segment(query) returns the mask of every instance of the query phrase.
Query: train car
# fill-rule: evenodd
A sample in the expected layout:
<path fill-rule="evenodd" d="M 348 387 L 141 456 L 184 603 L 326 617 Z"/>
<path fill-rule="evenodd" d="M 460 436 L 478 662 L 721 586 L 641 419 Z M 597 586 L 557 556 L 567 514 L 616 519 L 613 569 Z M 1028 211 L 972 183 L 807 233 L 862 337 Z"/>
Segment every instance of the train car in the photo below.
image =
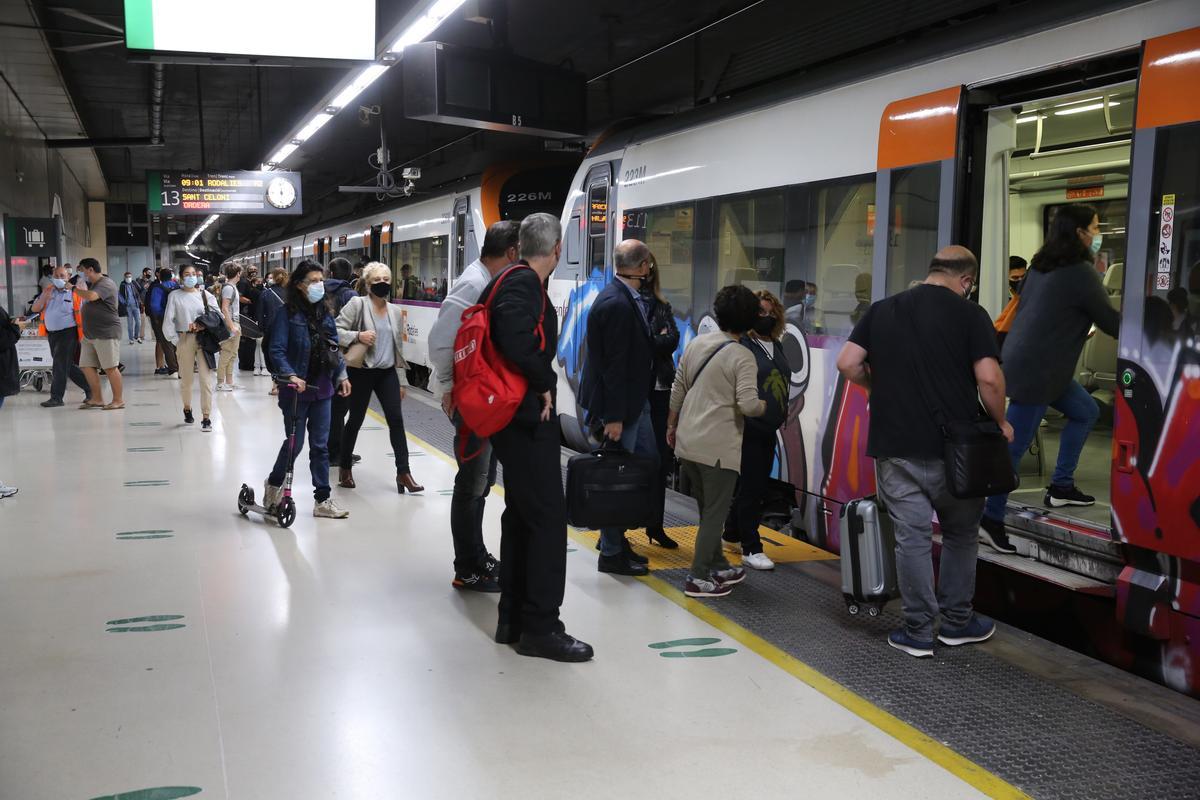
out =
<path fill-rule="evenodd" d="M 442 300 L 460 273 L 478 257 L 487 227 L 503 218 L 518 220 L 531 213 L 545 211 L 557 214 L 565 203 L 569 183 L 578 163 L 578 158 L 496 165 L 431 198 L 413 201 L 364 216 L 348 219 L 229 257 L 226 261 L 267 270 L 280 266 L 290 269 L 307 257 L 326 265 L 333 257 L 345 257 L 355 266 L 378 260 L 388 265 L 393 273 L 395 301 L 402 306 L 406 325 L 405 354 L 410 366 L 408 378 L 413 385 L 426 386 L 430 376 L 427 336 L 437 317 Z M 406 263 L 417 280 L 417 290 L 404 297 L 401 284 L 401 269 Z"/>
<path fill-rule="evenodd" d="M 1099 500 L 1092 508 L 1051 509 L 1040 505 L 1063 422 L 1049 417 L 1022 466 L 1023 488 L 1013 495 L 1006 518 L 1020 556 L 980 552 L 979 605 L 1039 632 L 1193 694 L 1200 695 L 1200 352 L 1194 325 L 1200 317 L 1200 88 L 1200 4 L 1159 0 L 880 74 L 746 106 L 715 106 L 612 134 L 594 147 L 576 173 L 563 213 L 564 255 L 550 287 L 564 323 L 557 357 L 564 438 L 578 448 L 587 444 L 575 393 L 582 372 L 588 308 L 611 275 L 613 245 L 627 237 L 643 239 L 654 252 L 685 343 L 708 326 L 710 301 L 719 287 L 735 282 L 776 292 L 787 306 L 786 348 L 792 367 L 790 416 L 779 436 L 774 476 L 796 489 L 791 533 L 837 552 L 838 518 L 844 502 L 874 492 L 873 464 L 865 453 L 869 397 L 837 374 L 834 359 L 853 325 L 870 304 L 924 278 L 933 251 L 949 243 L 966 244 L 980 255 L 979 302 L 996 317 L 1008 299 L 1008 258 L 1035 252 L 1057 205 L 1087 201 L 1098 208 L 1105 242 L 1095 264 L 1123 320 L 1118 341 L 1096 333 L 1080 358 L 1078 377 L 1105 412 L 1084 453 L 1076 479 Z M 1185 287 L 1191 312 L 1167 304 L 1167 293 Z"/>

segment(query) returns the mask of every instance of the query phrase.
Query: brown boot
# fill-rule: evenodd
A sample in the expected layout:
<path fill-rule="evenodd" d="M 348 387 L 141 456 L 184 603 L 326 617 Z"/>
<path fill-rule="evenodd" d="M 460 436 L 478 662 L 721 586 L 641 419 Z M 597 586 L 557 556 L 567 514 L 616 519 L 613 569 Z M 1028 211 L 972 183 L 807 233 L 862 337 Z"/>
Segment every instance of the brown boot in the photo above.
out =
<path fill-rule="evenodd" d="M 410 473 L 403 473 L 396 476 L 397 489 L 400 494 L 404 494 L 406 490 L 411 493 L 419 493 L 424 491 L 424 487 L 416 483 Z"/>
<path fill-rule="evenodd" d="M 341 488 L 354 489 L 357 487 L 352 474 L 352 468 L 339 468 L 339 480 L 338 484 Z"/>

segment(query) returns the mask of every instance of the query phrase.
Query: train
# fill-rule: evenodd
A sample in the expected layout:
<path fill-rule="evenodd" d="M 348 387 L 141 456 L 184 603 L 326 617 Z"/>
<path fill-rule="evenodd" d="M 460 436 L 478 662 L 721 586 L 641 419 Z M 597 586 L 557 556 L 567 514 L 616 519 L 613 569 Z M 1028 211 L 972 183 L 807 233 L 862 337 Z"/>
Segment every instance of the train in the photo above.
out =
<path fill-rule="evenodd" d="M 932 252 L 949 243 L 965 244 L 980 256 L 978 302 L 996 317 L 1008 300 L 1008 257 L 1033 255 L 1057 206 L 1088 201 L 1100 212 L 1105 245 L 1095 263 L 1122 322 L 1118 339 L 1094 334 L 1079 361 L 1079 380 L 1105 410 L 1076 475 L 1099 500 L 1088 509 L 1052 509 L 1038 505 L 1061 422 L 1049 417 L 1021 466 L 1023 486 L 1011 499 L 1006 519 L 1018 556 L 981 550 L 977 603 L 988 612 L 1184 692 L 1200 697 L 1200 338 L 1174 318 L 1166 294 L 1184 286 L 1194 321 L 1200 314 L 1200 5 L 1183 0 L 1157 0 L 894 68 L 706 107 L 613 130 L 597 141 L 559 189 L 564 257 L 547 286 L 562 324 L 556 357 L 563 442 L 580 450 L 590 446 L 578 398 L 590 304 L 612 276 L 612 248 L 627 237 L 649 244 L 681 332 L 680 348 L 713 326 L 709 305 L 718 287 L 735 282 L 777 293 L 788 310 L 784 347 L 792 367 L 788 420 L 779 433 L 773 476 L 793 494 L 787 532 L 837 553 L 838 521 L 845 502 L 874 493 L 874 466 L 865 453 L 869 397 L 836 373 L 835 355 L 868 304 L 924 278 Z M 391 247 L 400 242 L 396 210 L 257 255 L 265 265 L 307 246 L 315 256 L 335 255 L 334 238 L 374 255 L 375 229 L 392 219 Z M 402 208 L 405 217 L 438 222 L 406 229 L 411 236 L 455 236 L 461 227 L 457 195 Z M 476 238 L 448 268 L 451 283 L 497 209 L 481 214 L 487 193 L 474 188 L 466 205 Z M 404 301 L 413 320 L 423 319 L 422 301 Z M 413 359 L 423 364 L 418 334 Z"/>

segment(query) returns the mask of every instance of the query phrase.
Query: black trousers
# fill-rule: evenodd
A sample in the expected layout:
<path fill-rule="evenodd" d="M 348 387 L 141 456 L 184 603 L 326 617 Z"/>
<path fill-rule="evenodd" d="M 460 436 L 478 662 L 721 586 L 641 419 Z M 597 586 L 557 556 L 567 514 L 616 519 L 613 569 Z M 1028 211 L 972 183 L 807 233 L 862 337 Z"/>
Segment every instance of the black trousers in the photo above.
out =
<path fill-rule="evenodd" d="M 161 347 L 164 357 L 166 367 L 173 372 L 178 372 L 179 367 L 178 362 L 176 348 L 172 343 L 167 340 L 162 330 L 163 318 L 161 317 L 150 316 L 150 322 L 156 341 Z"/>
<path fill-rule="evenodd" d="M 238 369 L 241 371 L 253 371 L 255 367 L 255 349 L 259 342 L 244 336 L 240 339 L 238 354 Z"/>
<path fill-rule="evenodd" d="M 68 376 L 73 383 L 84 391 L 85 397 L 91 393 L 81 370 L 75 362 L 79 347 L 76 327 L 72 327 L 57 331 L 48 331 L 47 335 L 52 357 L 52 371 L 50 391 L 50 399 L 61 402 L 64 398 Z"/>
<path fill-rule="evenodd" d="M 364 421 L 372 393 L 378 397 L 386 419 L 398 474 L 410 473 L 408 451 L 402 411 L 401 384 L 396 370 L 392 368 L 377 369 L 351 368 L 347 370 L 352 389 L 351 397 L 343 400 L 342 406 L 348 405 L 349 417 L 342 430 L 342 416 L 337 416 L 331 423 L 331 442 L 335 423 L 339 431 L 338 465 L 342 468 L 352 468 L 352 456 L 359 431 Z M 339 405 L 335 402 L 332 407 L 335 414 Z"/>
<path fill-rule="evenodd" d="M 740 542 L 745 555 L 762 552 L 763 548 L 758 530 L 774 457 L 776 437 L 774 432 L 765 432 L 747 423 L 744 430 L 741 458 L 741 469 L 735 496 L 725 528 L 725 540 Z"/>
<path fill-rule="evenodd" d="M 560 432 L 555 416 L 552 420 L 533 427 L 514 423 L 491 437 L 492 446 L 504 470 L 506 507 L 502 517 L 499 623 L 514 625 L 524 632 L 539 635 L 564 630 L 558 616 L 565 590 L 567 532 L 560 460 Z"/>
<path fill-rule="evenodd" d="M 331 414 L 329 442 L 330 463 L 341 465 L 341 446 L 344 435 L 344 425 L 349 403 L 349 398 L 344 398 L 335 392 L 331 405 Z M 366 403 L 369 404 L 369 393 L 368 391 Z"/>
<path fill-rule="evenodd" d="M 655 524 L 658 532 L 663 530 L 667 481 L 675 463 L 674 451 L 667 443 L 666 434 L 670 400 L 670 390 L 652 390 L 649 397 L 651 420 L 659 457 L 659 477 L 657 506 L 659 513 Z"/>

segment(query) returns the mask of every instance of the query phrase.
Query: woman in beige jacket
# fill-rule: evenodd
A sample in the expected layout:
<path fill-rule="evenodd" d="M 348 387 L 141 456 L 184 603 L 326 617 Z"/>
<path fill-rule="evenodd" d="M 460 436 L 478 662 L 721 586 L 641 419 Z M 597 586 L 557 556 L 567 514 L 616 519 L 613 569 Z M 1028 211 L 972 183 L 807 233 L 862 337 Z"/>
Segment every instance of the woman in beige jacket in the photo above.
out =
<path fill-rule="evenodd" d="M 351 489 L 356 487 L 352 472 L 352 456 L 358 433 L 364 421 L 372 392 L 379 399 L 388 427 L 396 465 L 396 486 L 399 493 L 420 493 L 424 487 L 417 484 L 410 473 L 408 451 L 402 412 L 402 400 L 407 395 L 401 371 L 408 368 L 403 356 L 404 323 L 400 307 L 389 302 L 392 286 L 392 277 L 388 266 L 373 261 L 363 269 L 362 282 L 368 294 L 354 297 L 344 305 L 336 321 L 340 345 L 344 350 L 352 392 L 349 399 L 349 411 L 342 435 L 339 470 L 339 487 Z"/>
<path fill-rule="evenodd" d="M 729 594 L 732 586 L 745 579 L 744 569 L 731 566 L 722 554 L 721 537 L 740 471 L 744 418 L 763 415 L 767 406 L 758 393 L 756 360 L 751 352 L 737 341 L 752 328 L 759 315 L 759 302 L 753 291 L 743 286 L 728 286 L 717 292 L 713 309 L 720 332 L 701 335 L 690 341 L 681 358 L 671 393 L 667 438 L 681 462 L 681 471 L 688 480 L 701 512 L 691 573 L 684 584 L 684 593 L 693 597 L 719 597 Z"/>

